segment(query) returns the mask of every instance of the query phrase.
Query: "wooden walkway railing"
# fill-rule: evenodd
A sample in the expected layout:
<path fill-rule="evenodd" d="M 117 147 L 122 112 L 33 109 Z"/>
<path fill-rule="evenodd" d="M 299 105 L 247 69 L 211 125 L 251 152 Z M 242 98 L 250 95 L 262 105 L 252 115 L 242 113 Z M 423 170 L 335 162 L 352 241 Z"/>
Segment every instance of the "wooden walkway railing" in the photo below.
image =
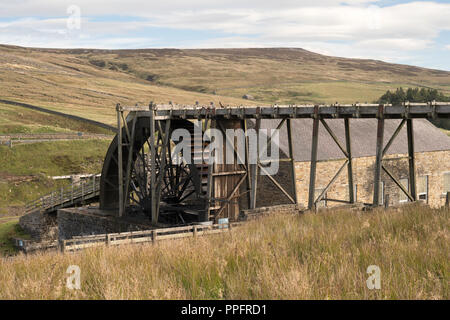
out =
<path fill-rule="evenodd" d="M 56 211 L 56 209 L 71 206 L 85 202 L 99 196 L 100 186 L 100 179 L 94 175 L 91 178 L 76 185 L 73 184 L 56 191 L 54 191 L 37 199 L 26 204 L 25 210 L 26 214 L 37 211 L 46 212 Z"/>
<path fill-rule="evenodd" d="M 165 228 L 141 231 L 137 231 L 121 233 L 104 234 L 88 236 L 76 236 L 71 239 L 60 241 L 60 250 L 63 252 L 80 250 L 91 247 L 121 245 L 125 244 L 148 243 L 155 243 L 164 240 L 186 238 L 218 233 L 229 232 L 233 228 L 243 223 L 241 222 L 236 222 L 232 223 L 207 225 L 193 225 L 189 226 Z"/>

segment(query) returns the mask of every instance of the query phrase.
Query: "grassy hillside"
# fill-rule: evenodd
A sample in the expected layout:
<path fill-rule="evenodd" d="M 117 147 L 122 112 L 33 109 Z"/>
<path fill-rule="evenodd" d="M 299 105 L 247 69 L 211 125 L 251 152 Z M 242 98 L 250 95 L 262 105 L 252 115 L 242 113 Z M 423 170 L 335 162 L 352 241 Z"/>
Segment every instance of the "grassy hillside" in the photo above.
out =
<path fill-rule="evenodd" d="M 53 133 L 77 133 L 79 132 L 88 133 L 114 134 L 110 131 L 92 124 L 70 119 L 64 117 L 28 109 L 29 108 L 4 104 L 0 103 L 0 135 L 21 133 L 26 134 Z"/>
<path fill-rule="evenodd" d="M 227 104 L 250 104 L 241 98 L 245 94 L 251 94 L 258 103 L 355 102 L 373 101 L 390 88 L 423 86 L 436 88 L 448 94 L 450 90 L 450 72 L 386 63 L 379 61 L 338 58 L 326 56 L 299 49 L 221 49 L 199 50 L 151 49 L 139 50 L 73 50 L 35 49 L 5 46 L 0 46 L 0 98 L 29 103 L 113 124 L 115 123 L 114 110 L 116 103 L 128 104 L 156 102 L 193 103 L 197 101 L 206 105 L 211 101 Z"/>
<path fill-rule="evenodd" d="M 23 232 L 18 224 L 18 218 L 5 222 L 0 218 L 0 256 L 9 256 L 13 255 L 17 253 L 17 251 L 13 244 L 11 240 L 15 237 L 25 239 L 29 239 L 29 236 Z"/>
<path fill-rule="evenodd" d="M 101 171 L 103 160 L 110 142 L 107 140 L 77 140 L 75 141 L 65 141 L 38 143 L 27 145 L 18 145 L 12 148 L 5 146 L 0 146 L 0 215 L 10 213 L 17 207 L 23 206 L 28 201 L 33 200 L 44 194 L 54 190 L 59 187 L 68 182 L 60 181 L 54 181 L 48 176 L 77 174 L 84 173 L 97 173 Z"/>
<path fill-rule="evenodd" d="M 237 104 L 242 103 L 242 99 L 203 94 L 158 85 L 124 71 L 100 67 L 92 63 L 98 53 L 83 50 L 79 51 L 61 50 L 43 50 L 4 46 L 0 46 L 0 80 L 2 84 L 0 88 L 0 98 L 13 101 L 24 102 L 111 124 L 115 124 L 115 105 L 119 103 L 131 105 L 138 103 L 146 105 L 151 101 L 159 102 L 190 103 L 197 101 L 207 105 L 210 101 Z"/>
<path fill-rule="evenodd" d="M 0 259 L 0 299 L 70 299 L 74 298 L 91 299 L 449 299 L 450 268 L 449 259 L 449 229 L 450 213 L 448 209 L 434 210 L 424 207 L 408 207 L 401 210 L 363 212 L 337 211 L 321 212 L 317 214 L 293 215 L 282 214 L 270 216 L 235 229 L 230 233 L 193 239 L 168 241 L 153 245 L 138 245 L 123 247 L 97 248 L 66 255 L 50 252 L 27 256 L 21 255 L 9 260 Z M 78 265 L 81 269 L 81 290 L 71 291 L 65 288 L 68 265 Z M 370 265 L 377 265 L 381 271 L 381 290 L 369 290 L 365 284 L 369 275 L 365 272 Z"/>

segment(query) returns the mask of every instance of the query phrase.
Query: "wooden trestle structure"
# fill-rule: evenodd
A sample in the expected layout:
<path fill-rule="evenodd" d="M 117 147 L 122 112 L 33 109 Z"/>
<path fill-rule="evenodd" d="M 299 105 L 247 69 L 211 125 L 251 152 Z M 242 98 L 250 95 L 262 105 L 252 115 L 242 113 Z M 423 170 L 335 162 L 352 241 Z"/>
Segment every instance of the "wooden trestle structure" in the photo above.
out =
<path fill-rule="evenodd" d="M 413 202 L 417 199 L 415 172 L 413 118 L 450 118 L 450 103 L 431 102 L 427 103 L 404 103 L 400 105 L 357 104 L 345 105 L 301 105 L 229 107 L 190 105 L 173 105 L 125 106 L 117 105 L 117 123 L 119 130 L 106 155 L 100 186 L 100 208 L 106 210 L 115 210 L 119 216 L 142 213 L 150 217 L 153 225 L 169 225 L 216 220 L 227 217 L 231 221 L 237 220 L 241 209 L 255 209 L 258 186 L 258 175 L 266 170 L 264 162 L 259 156 L 263 150 L 257 149 L 257 164 L 249 163 L 249 139 L 245 138 L 245 156 L 234 149 L 234 158 L 243 160 L 234 164 L 208 164 L 208 156 L 193 147 L 191 151 L 193 163 L 176 163 L 172 157 L 172 134 L 176 129 L 183 128 L 194 134 L 194 140 L 200 141 L 207 128 L 217 128 L 226 138 L 225 129 L 241 129 L 246 133 L 251 122 L 252 128 L 259 131 L 262 119 L 280 119 L 278 129 L 286 125 L 289 151 L 287 158 L 276 160 L 291 163 L 292 190 L 287 190 L 271 175 L 266 176 L 286 197 L 293 204 L 297 204 L 296 179 L 294 156 L 295 143 L 292 139 L 292 120 L 298 118 L 310 118 L 313 122 L 313 130 L 310 138 L 312 145 L 308 204 L 309 210 L 315 207 L 347 166 L 349 199 L 335 201 L 346 203 L 355 203 L 352 161 L 350 122 L 359 118 L 378 118 L 374 182 L 373 207 L 380 204 L 381 173 L 384 171 Z M 347 159 L 319 196 L 315 197 L 319 128 L 320 122 Z M 383 164 L 383 158 L 405 123 L 407 127 L 409 167 L 409 190 L 405 188 Z M 345 145 L 341 144 L 327 123 L 327 119 L 343 119 L 345 130 Z M 403 119 L 384 147 L 384 119 Z M 200 128 L 194 124 L 194 120 L 200 120 Z M 207 142 L 201 141 L 201 147 L 207 147 Z"/>

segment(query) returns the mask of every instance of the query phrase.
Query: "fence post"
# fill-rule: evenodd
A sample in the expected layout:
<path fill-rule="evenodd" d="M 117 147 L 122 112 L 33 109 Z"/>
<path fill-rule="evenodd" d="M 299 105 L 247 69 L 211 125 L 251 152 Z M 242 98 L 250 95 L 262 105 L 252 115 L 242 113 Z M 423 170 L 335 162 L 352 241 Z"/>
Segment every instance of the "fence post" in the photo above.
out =
<path fill-rule="evenodd" d="M 198 226 L 194 225 L 193 230 L 193 236 L 194 238 L 197 237 L 197 227 Z"/>
<path fill-rule="evenodd" d="M 63 254 L 65 252 L 66 248 L 66 240 L 61 240 L 60 243 L 60 250 Z"/>
<path fill-rule="evenodd" d="M 157 240 L 157 232 L 156 230 L 152 230 L 152 240 L 153 244 L 155 244 Z"/>
<path fill-rule="evenodd" d="M 384 207 L 387 209 L 389 206 L 389 194 L 386 194 L 384 198 Z"/>
<path fill-rule="evenodd" d="M 111 242 L 111 238 L 110 234 L 107 234 L 106 237 L 106 245 L 109 246 L 110 246 Z"/>
<path fill-rule="evenodd" d="M 450 206 L 450 191 L 446 193 L 446 201 L 445 205 L 448 209 Z"/>

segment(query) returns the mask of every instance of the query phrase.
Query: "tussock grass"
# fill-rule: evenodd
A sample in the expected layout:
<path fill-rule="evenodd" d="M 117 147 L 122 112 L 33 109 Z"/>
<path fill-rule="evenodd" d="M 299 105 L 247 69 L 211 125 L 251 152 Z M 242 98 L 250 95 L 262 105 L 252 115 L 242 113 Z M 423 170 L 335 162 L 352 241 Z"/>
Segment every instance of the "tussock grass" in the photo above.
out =
<path fill-rule="evenodd" d="M 279 214 L 250 222 L 226 234 L 150 244 L 107 248 L 96 248 L 72 254 L 43 253 L 0 260 L 0 299 L 231 299 L 449 299 L 449 209 L 434 210 L 426 207 L 413 206 L 398 210 L 365 212 L 335 211 L 303 215 Z M 65 285 L 67 275 L 66 270 L 69 265 L 78 265 L 81 269 L 81 290 L 68 290 Z M 381 270 L 381 290 L 369 290 L 366 285 L 366 270 L 369 265 L 378 265 Z"/>

